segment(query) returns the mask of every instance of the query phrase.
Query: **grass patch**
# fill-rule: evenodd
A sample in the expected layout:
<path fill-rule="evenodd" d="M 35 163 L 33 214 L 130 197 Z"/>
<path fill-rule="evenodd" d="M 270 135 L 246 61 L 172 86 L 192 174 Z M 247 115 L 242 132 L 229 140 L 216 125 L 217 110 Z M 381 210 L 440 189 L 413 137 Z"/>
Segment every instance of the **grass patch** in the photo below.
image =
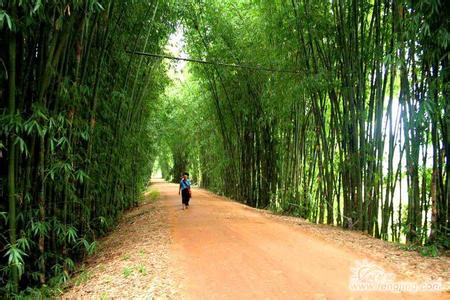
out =
<path fill-rule="evenodd" d="M 145 253 L 144 250 L 140 250 L 139 253 L 140 258 L 144 258 L 145 257 Z"/>
<path fill-rule="evenodd" d="M 74 283 L 77 286 L 87 282 L 91 277 L 92 275 L 93 274 L 89 271 L 84 271 L 84 270 L 75 278 Z"/>
<path fill-rule="evenodd" d="M 137 268 L 138 272 L 143 275 L 144 275 L 144 276 L 148 274 L 148 273 L 144 265 L 140 264 Z"/>
<path fill-rule="evenodd" d="M 100 296 L 100 300 L 108 300 L 109 298 L 108 294 L 106 292 L 104 293 Z"/>
<path fill-rule="evenodd" d="M 33 299 L 39 300 L 44 299 L 59 299 L 60 297 L 63 293 L 63 289 L 58 287 L 52 287 L 45 285 L 42 286 L 38 288 L 35 288 L 29 287 L 24 290 L 21 291 L 13 297 L 9 298 L 1 298 L 4 299 L 15 299 L 19 300 L 26 299 L 26 300 Z"/>
<path fill-rule="evenodd" d="M 139 198 L 139 202 L 142 203 L 146 204 L 146 202 L 153 202 L 157 200 L 160 196 L 160 192 L 157 190 L 151 189 L 147 189 Z"/>
<path fill-rule="evenodd" d="M 160 192 L 157 190 L 150 190 L 148 194 L 149 199 L 152 201 L 156 201 L 160 196 Z"/>
<path fill-rule="evenodd" d="M 133 272 L 134 271 L 130 268 L 126 267 L 123 270 L 122 275 L 123 273 L 124 278 L 128 278 Z"/>
<path fill-rule="evenodd" d="M 129 254 L 125 254 L 121 257 L 122 261 L 125 261 L 129 259 L 130 257 L 130 255 Z"/>
<path fill-rule="evenodd" d="M 421 256 L 426 257 L 437 257 L 445 254 L 435 245 L 426 245 L 422 246 L 410 244 L 408 245 L 402 244 L 398 246 L 401 250 L 408 251 L 414 251 L 418 252 Z"/>
<path fill-rule="evenodd" d="M 419 248 L 419 252 L 422 256 L 429 257 L 436 257 L 440 255 L 441 254 L 437 246 L 435 245 L 427 245 Z"/>

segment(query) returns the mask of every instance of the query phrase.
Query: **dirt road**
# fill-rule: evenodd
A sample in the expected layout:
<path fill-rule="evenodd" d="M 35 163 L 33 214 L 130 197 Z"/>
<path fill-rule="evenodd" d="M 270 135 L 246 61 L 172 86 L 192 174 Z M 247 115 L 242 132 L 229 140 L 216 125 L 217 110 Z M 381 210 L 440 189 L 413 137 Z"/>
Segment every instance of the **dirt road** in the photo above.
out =
<path fill-rule="evenodd" d="M 154 187 L 160 190 L 162 199 L 161 204 L 168 213 L 172 239 L 170 255 L 173 269 L 180 277 L 180 293 L 183 299 L 442 299 L 449 299 L 448 294 L 439 293 L 418 294 L 367 292 L 353 291 L 349 289 L 349 282 L 352 270 L 358 262 L 368 260 L 391 273 L 390 268 L 376 258 L 359 254 L 340 246 L 315 237 L 302 230 L 302 227 L 269 217 L 253 209 L 202 190 L 194 190 L 190 209 L 181 211 L 181 202 L 177 194 L 177 185 L 160 182 L 156 182 Z M 372 266 L 365 270 L 360 270 L 366 278 L 367 271 L 374 276 L 381 276 L 377 267 Z M 403 280 L 398 275 L 396 281 Z"/>
<path fill-rule="evenodd" d="M 140 205 L 124 214 L 116 229 L 99 241 L 99 249 L 96 254 L 83 262 L 76 276 L 70 281 L 61 299 L 261 299 L 450 299 L 449 293 L 426 293 L 418 294 L 370 292 L 355 291 L 349 288 L 350 278 L 357 275 L 360 281 L 379 282 L 388 277 L 388 273 L 396 273 L 396 278 L 391 281 L 404 288 L 406 282 L 415 284 L 422 283 L 428 278 L 449 280 L 448 272 L 450 260 L 444 257 L 430 258 L 422 257 L 415 252 L 403 251 L 392 245 L 354 231 L 347 231 L 334 227 L 311 224 L 299 218 L 282 217 L 248 207 L 200 189 L 194 189 L 190 209 L 182 211 L 177 185 L 155 180 L 150 190 L 159 190 L 160 196 L 156 202 L 145 196 Z"/>

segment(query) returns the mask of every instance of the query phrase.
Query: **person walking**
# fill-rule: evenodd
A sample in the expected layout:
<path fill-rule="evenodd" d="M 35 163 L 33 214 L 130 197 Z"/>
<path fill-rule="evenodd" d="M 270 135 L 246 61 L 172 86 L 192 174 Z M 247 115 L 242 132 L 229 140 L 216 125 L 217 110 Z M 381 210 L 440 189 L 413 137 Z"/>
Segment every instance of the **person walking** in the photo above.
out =
<path fill-rule="evenodd" d="M 191 197 L 191 183 L 189 179 L 188 180 L 189 174 L 190 173 L 185 172 L 180 182 L 179 189 L 179 196 L 181 193 L 182 199 L 182 209 L 184 210 L 189 208 L 189 201 Z"/>

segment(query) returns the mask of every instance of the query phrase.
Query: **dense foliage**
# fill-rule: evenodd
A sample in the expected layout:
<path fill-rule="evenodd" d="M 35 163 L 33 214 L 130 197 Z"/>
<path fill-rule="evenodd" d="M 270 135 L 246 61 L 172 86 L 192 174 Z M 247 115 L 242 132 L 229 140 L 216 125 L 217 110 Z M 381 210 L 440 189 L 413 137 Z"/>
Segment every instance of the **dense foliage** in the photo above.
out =
<path fill-rule="evenodd" d="M 409 243 L 413 245 L 433 244 L 432 253 L 437 253 L 440 247 L 449 248 L 449 158 L 449 108 L 449 6 L 440 1 L 367 1 L 345 0 L 323 1 L 298 0 L 286 1 L 198 1 L 185 5 L 183 23 L 189 54 L 195 58 L 284 70 L 270 72 L 245 68 L 227 68 L 216 65 L 190 65 L 191 76 L 177 94 L 185 101 L 192 99 L 192 106 L 202 106 L 188 117 L 180 109 L 178 118 L 203 120 L 195 127 L 189 127 L 189 145 L 180 147 L 189 150 L 189 159 L 181 162 L 173 155 L 174 166 L 191 169 L 201 185 L 254 206 L 302 216 L 314 222 L 331 224 L 364 231 L 378 238 Z"/>
<path fill-rule="evenodd" d="M 0 296 L 31 292 L 45 284 L 57 284 L 67 280 L 77 260 L 95 251 L 95 239 L 112 228 L 123 211 L 137 203 L 140 193 L 147 183 L 156 159 L 166 178 L 177 181 L 181 171 L 189 170 L 193 179 L 202 186 L 253 206 L 301 216 L 313 221 L 364 231 L 378 238 L 417 245 L 433 244 L 433 251 L 448 247 L 450 198 L 449 85 L 450 6 L 439 0 L 341 0 L 323 1 L 301 0 L 194 0 L 176 1 L 98 0 L 30 1 L 0 0 L 0 266 Z M 254 67 L 225 67 L 220 65 L 188 64 L 178 76 L 170 76 L 168 62 L 131 54 L 125 50 L 162 53 L 170 35 L 177 29 L 184 32 L 187 52 L 195 58 Z"/>
<path fill-rule="evenodd" d="M 168 1 L 56 1 L 0 1 L 0 60 L 1 64 L 0 81 L 1 110 L 0 155 L 1 184 L 0 257 L 0 295 L 11 294 L 28 287 L 65 282 L 74 267 L 74 260 L 95 251 L 95 239 L 114 226 L 121 212 L 137 203 L 140 193 L 147 184 L 156 155 L 155 140 L 158 133 L 155 124 L 158 95 L 162 92 L 167 81 L 165 66 L 159 61 L 144 60 L 126 53 L 126 49 L 143 51 L 160 52 L 173 28 Z"/>

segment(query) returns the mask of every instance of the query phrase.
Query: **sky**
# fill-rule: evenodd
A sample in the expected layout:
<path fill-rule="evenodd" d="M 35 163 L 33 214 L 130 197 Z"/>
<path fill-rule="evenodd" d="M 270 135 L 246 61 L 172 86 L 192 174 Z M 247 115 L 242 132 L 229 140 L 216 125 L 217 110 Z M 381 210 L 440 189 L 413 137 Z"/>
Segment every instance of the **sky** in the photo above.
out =
<path fill-rule="evenodd" d="M 182 25 L 178 25 L 175 32 L 170 35 L 167 44 L 165 48 L 165 52 L 169 55 L 178 57 L 187 58 L 190 56 L 186 53 L 185 48 L 185 44 L 184 29 Z M 184 73 L 187 62 L 186 61 L 168 60 L 169 66 L 168 74 L 171 79 L 177 79 L 183 82 L 186 78 L 185 73 Z"/>

